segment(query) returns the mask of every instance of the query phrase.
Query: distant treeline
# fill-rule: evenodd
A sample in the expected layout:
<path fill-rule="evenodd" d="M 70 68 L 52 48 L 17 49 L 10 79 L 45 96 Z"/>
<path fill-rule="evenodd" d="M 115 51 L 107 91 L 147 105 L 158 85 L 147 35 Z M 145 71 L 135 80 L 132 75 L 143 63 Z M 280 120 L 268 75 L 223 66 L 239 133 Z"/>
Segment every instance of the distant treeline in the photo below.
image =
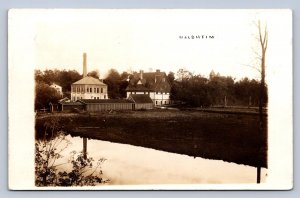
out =
<path fill-rule="evenodd" d="M 244 78 L 236 82 L 233 77 L 229 76 L 222 76 L 218 73 L 216 74 L 212 71 L 209 76 L 209 78 L 206 78 L 200 75 L 194 75 L 190 72 L 182 69 L 177 72 L 177 79 L 174 78 L 174 73 L 168 75 L 169 80 L 172 84 L 171 95 L 171 99 L 174 101 L 183 102 L 188 105 L 193 106 L 200 106 L 205 107 L 213 105 L 229 106 L 233 105 L 248 106 L 259 106 L 260 88 L 260 82 L 256 80 L 252 79 Z M 268 98 L 267 93 L 267 87 L 265 84 L 264 88 L 263 99 L 263 105 L 266 106 Z"/>
<path fill-rule="evenodd" d="M 57 69 L 53 70 L 45 70 L 43 71 L 39 70 L 35 70 L 36 95 L 35 104 L 35 108 L 38 109 L 44 108 L 48 106 L 50 102 L 56 102 L 62 97 L 57 94 L 55 90 L 49 86 L 55 83 L 62 87 L 63 97 L 67 97 L 70 98 L 71 84 L 81 79 L 83 76 L 79 74 L 76 70 L 60 70 Z M 110 69 L 106 78 L 102 79 L 104 83 L 108 85 L 108 94 L 109 98 L 113 99 L 118 98 L 126 98 L 126 92 L 125 90 L 128 84 L 127 80 L 130 75 L 126 72 L 119 74 L 117 70 L 113 69 Z M 99 71 L 92 71 L 86 75 L 99 79 Z"/>
<path fill-rule="evenodd" d="M 239 81 L 235 81 L 233 77 L 216 74 L 212 71 L 208 79 L 200 75 L 195 75 L 188 71 L 181 69 L 176 73 L 169 72 L 167 76 L 172 88 L 171 91 L 170 96 L 173 101 L 192 106 L 202 106 L 204 107 L 214 105 L 225 105 L 225 99 L 228 105 L 258 106 L 260 82 L 256 80 L 245 78 Z M 36 93 L 35 108 L 40 109 L 48 106 L 49 102 L 57 102 L 61 97 L 50 86 L 51 84 L 56 83 L 62 87 L 63 97 L 68 97 L 70 98 L 71 84 L 81 79 L 83 77 L 75 70 L 47 70 L 43 71 L 39 70 L 35 70 Z M 108 94 L 109 98 L 125 98 L 127 94 L 125 90 L 128 84 L 128 80 L 139 73 L 137 71 L 130 74 L 126 72 L 119 73 L 116 69 L 110 69 L 107 76 L 103 81 L 104 83 L 108 85 Z M 99 79 L 99 71 L 91 71 L 88 75 Z M 264 106 L 267 102 L 267 89 L 265 85 L 264 97 L 263 95 Z"/>

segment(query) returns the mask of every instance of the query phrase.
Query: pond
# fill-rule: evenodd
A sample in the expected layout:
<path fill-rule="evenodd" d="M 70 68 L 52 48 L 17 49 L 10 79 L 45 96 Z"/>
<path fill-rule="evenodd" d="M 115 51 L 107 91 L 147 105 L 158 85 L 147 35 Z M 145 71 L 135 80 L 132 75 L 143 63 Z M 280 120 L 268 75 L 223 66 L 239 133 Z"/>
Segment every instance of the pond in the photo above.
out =
<path fill-rule="evenodd" d="M 106 160 L 102 165 L 103 177 L 110 180 L 109 185 L 124 185 L 147 184 L 219 184 L 256 183 L 256 168 L 249 166 L 226 162 L 221 160 L 213 160 L 173 153 L 147 148 L 125 144 L 114 143 L 106 141 L 88 139 L 87 144 L 88 157 L 93 157 L 96 161 L 101 158 L 105 158 Z M 74 151 L 81 152 L 83 147 L 83 139 L 79 137 L 72 137 L 69 135 L 65 138 L 72 143 L 60 154 L 65 156 L 56 163 L 67 162 L 71 152 Z M 266 181 L 267 175 L 267 169 L 262 168 L 261 175 L 261 182 Z M 68 169 L 68 166 L 60 166 L 60 169 Z"/>

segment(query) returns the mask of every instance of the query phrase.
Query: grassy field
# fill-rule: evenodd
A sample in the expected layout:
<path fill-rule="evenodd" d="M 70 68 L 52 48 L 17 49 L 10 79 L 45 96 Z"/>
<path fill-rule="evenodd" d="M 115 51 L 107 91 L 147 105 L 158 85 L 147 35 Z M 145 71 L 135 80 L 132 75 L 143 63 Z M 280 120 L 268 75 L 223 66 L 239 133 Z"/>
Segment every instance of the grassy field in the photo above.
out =
<path fill-rule="evenodd" d="M 259 124 L 258 115 L 251 115 L 236 113 L 216 112 L 165 110 L 116 112 L 96 114 L 53 114 L 38 116 L 36 120 L 36 126 L 37 138 L 41 137 L 44 130 L 43 127 L 45 122 L 55 119 L 59 122 L 58 126 L 71 135 L 122 143 L 152 148 L 165 151 L 212 159 L 216 159 L 254 166 L 258 166 L 267 167 L 267 124 L 262 132 L 259 131 Z M 267 119 L 265 115 L 265 124 Z"/>

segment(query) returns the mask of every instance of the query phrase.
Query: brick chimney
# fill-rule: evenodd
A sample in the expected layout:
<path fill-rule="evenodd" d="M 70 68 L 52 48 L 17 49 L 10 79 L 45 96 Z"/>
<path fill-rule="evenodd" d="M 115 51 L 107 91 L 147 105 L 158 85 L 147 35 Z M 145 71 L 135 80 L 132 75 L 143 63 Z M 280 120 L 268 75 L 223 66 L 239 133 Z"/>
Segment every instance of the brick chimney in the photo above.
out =
<path fill-rule="evenodd" d="M 140 70 L 140 78 L 142 81 L 143 77 L 143 70 Z"/>
<path fill-rule="evenodd" d="M 87 75 L 87 62 L 86 57 L 87 57 L 86 53 L 83 53 L 83 77 L 86 77 Z"/>

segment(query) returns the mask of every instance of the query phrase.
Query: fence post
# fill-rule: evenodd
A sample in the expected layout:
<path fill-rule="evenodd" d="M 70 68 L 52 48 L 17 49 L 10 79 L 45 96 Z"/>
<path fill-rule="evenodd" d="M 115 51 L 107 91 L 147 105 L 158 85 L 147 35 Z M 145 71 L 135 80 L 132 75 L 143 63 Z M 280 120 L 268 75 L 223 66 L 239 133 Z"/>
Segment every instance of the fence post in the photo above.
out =
<path fill-rule="evenodd" d="M 83 155 L 84 159 L 87 159 L 87 138 L 83 138 Z"/>
<path fill-rule="evenodd" d="M 261 179 L 261 168 L 259 165 L 257 168 L 257 184 L 259 184 Z"/>

